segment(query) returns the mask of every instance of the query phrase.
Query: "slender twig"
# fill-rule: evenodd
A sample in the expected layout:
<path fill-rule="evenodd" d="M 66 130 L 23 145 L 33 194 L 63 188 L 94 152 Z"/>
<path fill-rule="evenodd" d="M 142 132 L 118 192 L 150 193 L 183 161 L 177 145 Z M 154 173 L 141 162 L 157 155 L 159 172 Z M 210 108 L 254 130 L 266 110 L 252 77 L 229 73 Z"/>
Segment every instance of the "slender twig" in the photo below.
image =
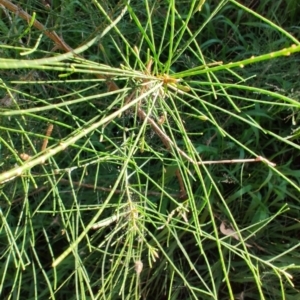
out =
<path fill-rule="evenodd" d="M 273 167 L 277 165 L 260 156 L 257 157 L 252 159 L 236 159 L 228 160 L 206 161 L 196 161 L 194 160 L 187 154 L 176 145 L 163 131 L 150 116 L 146 114 L 144 110 L 138 104 L 138 113 L 139 117 L 143 120 L 145 120 L 149 123 L 151 127 L 160 138 L 166 147 L 167 149 L 171 149 L 172 147 L 184 158 L 188 161 L 193 164 L 200 165 L 219 164 L 236 163 L 257 162 L 264 162 Z"/>

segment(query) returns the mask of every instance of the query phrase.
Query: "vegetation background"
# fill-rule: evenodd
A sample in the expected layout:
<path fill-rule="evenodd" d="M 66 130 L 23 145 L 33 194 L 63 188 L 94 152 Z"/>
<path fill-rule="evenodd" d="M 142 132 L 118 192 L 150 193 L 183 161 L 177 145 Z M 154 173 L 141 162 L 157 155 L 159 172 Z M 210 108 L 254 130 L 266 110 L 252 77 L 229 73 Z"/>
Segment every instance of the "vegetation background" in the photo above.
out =
<path fill-rule="evenodd" d="M 199 0 L 100 1 L 64 0 L 22 0 L 16 1 L 0 0 L 0 217 L 0 299 L 299 299 L 300 279 L 299 231 L 300 227 L 300 193 L 299 99 L 300 3 L 296 0 Z"/>

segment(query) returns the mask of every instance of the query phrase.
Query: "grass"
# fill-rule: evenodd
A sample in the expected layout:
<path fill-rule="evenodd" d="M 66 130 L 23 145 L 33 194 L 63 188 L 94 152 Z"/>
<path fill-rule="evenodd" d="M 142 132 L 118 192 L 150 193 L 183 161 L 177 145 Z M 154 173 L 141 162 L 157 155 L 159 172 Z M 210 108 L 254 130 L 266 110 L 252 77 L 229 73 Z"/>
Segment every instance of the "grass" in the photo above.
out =
<path fill-rule="evenodd" d="M 300 9 L 296 1 L 265 1 L 261 3 L 246 0 L 244 6 L 237 1 L 184 1 L 110 2 L 54 1 L 49 6 L 47 1 L 19 1 L 18 12 L 12 2 L 2 0 L 0 27 L 5 34 L 1 39 L 0 130 L 1 270 L 0 291 L 2 299 L 298 299 L 299 287 L 299 103 L 298 64 L 300 47 L 297 17 Z"/>

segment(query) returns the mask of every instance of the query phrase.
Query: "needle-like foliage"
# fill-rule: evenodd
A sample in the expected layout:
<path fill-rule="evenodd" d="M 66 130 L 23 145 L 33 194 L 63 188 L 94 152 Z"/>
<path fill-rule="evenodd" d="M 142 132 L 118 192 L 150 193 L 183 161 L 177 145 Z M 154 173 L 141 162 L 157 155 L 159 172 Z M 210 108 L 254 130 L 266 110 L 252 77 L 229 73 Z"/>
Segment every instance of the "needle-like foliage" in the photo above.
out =
<path fill-rule="evenodd" d="M 300 49 L 298 16 L 300 8 L 296 1 L 260 1 L 213 0 L 85 1 L 15 1 L 0 0 L 1 27 L 0 62 L 0 275 L 0 299 L 9 299 L 291 299 L 298 299 L 300 258 L 299 251 L 300 172 L 299 167 L 299 55 Z"/>

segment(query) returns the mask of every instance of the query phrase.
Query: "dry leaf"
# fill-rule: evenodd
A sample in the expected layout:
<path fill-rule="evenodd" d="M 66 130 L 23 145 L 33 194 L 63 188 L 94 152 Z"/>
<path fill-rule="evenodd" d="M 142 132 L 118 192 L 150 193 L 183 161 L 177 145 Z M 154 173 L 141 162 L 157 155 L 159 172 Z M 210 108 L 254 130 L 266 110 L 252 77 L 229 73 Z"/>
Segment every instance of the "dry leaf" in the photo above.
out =
<path fill-rule="evenodd" d="M 220 226 L 220 229 L 221 233 L 227 236 L 233 237 L 235 239 L 239 241 L 240 241 L 240 239 L 237 233 L 233 229 L 229 228 L 226 229 L 225 224 L 223 221 Z M 252 247 L 252 246 L 246 243 L 244 244 L 248 247 Z"/>
<path fill-rule="evenodd" d="M 230 228 L 225 229 L 227 228 L 225 228 L 225 224 L 223 221 L 220 226 L 220 229 L 221 233 L 227 236 L 230 236 L 237 240 L 239 240 L 239 238 L 236 232 Z"/>

